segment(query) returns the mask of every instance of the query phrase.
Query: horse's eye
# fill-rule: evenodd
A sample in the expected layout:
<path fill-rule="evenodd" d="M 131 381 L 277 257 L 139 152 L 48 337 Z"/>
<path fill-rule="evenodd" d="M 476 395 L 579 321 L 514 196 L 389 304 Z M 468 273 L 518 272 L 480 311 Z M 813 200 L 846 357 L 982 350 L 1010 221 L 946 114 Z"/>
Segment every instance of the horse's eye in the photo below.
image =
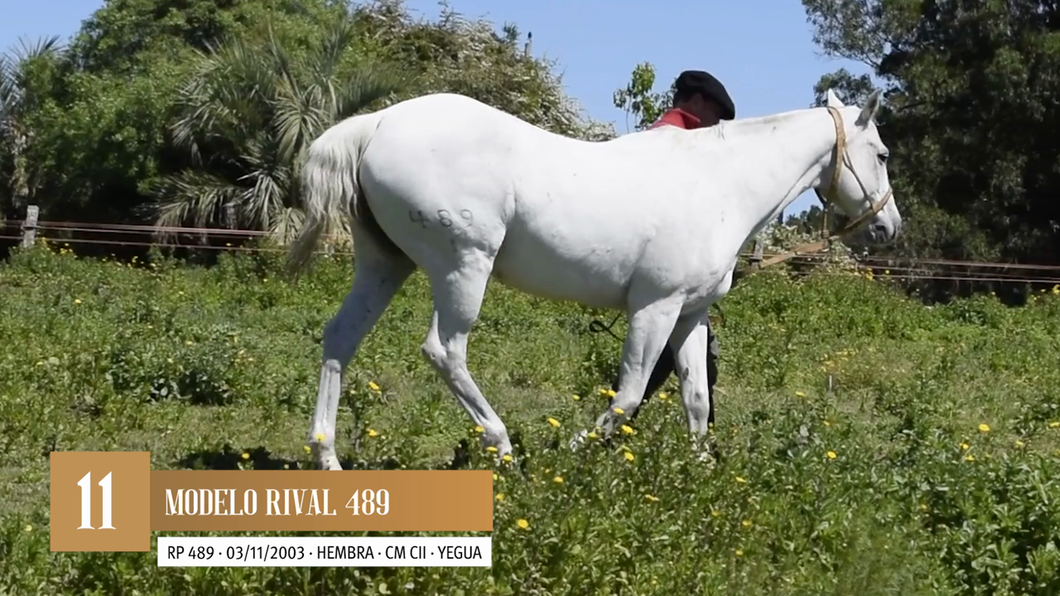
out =
<path fill-rule="evenodd" d="M 886 153 L 880 153 L 879 155 L 878 153 L 878 158 L 881 163 L 886 163 L 889 155 Z"/>

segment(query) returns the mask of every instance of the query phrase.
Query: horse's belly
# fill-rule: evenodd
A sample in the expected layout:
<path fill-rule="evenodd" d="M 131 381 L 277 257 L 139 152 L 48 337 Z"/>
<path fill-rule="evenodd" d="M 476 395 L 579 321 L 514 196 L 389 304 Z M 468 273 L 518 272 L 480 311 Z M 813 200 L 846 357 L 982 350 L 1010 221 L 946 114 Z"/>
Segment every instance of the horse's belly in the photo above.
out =
<path fill-rule="evenodd" d="M 627 284 L 629 275 L 623 259 L 611 253 L 588 252 L 576 255 L 556 251 L 554 247 L 514 232 L 507 236 L 494 261 L 493 276 L 504 285 L 546 298 L 564 301 L 573 301 L 595 307 L 608 308 L 625 308 Z"/>

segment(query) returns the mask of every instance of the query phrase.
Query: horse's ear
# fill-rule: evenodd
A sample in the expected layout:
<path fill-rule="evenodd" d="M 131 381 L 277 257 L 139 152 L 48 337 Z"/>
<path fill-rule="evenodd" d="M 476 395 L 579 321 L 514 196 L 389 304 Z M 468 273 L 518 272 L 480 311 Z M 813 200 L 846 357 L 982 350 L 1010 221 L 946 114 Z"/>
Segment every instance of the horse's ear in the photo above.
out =
<path fill-rule="evenodd" d="M 856 121 L 856 125 L 863 128 L 873 121 L 880 107 L 880 90 L 878 89 L 870 94 Z"/>
<path fill-rule="evenodd" d="M 841 108 L 845 106 L 838 97 L 830 87 L 827 92 L 827 99 L 826 106 L 832 108 Z"/>

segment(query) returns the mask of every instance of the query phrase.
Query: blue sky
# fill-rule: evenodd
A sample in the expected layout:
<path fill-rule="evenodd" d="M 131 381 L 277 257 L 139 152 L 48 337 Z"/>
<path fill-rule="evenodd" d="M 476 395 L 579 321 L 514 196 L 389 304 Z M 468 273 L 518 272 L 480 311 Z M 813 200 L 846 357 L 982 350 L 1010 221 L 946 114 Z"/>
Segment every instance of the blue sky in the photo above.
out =
<path fill-rule="evenodd" d="M 790 0 L 723 1 L 719 0 L 658 0 L 651 2 L 588 0 L 449 0 L 450 7 L 469 18 L 486 18 L 498 26 L 513 21 L 523 33 L 533 32 L 533 54 L 558 59 L 566 90 L 596 119 L 613 122 L 618 133 L 627 133 L 625 114 L 611 105 L 613 92 L 626 84 L 635 65 L 648 60 L 657 68 L 657 90 L 665 89 L 682 69 L 708 70 L 724 83 L 736 105 L 738 117 L 752 117 L 807 107 L 812 101 L 812 88 L 822 74 L 844 67 L 856 73 L 866 72 L 864 65 L 824 58 L 816 47 L 800 1 Z M 102 5 L 102 0 L 0 0 L 0 48 L 11 48 L 21 36 L 32 40 L 47 35 L 69 36 L 79 29 L 81 22 Z M 414 12 L 433 19 L 438 15 L 441 6 L 433 0 L 405 0 Z M 817 202 L 812 193 L 804 194 L 788 209 L 789 213 L 800 211 Z"/>

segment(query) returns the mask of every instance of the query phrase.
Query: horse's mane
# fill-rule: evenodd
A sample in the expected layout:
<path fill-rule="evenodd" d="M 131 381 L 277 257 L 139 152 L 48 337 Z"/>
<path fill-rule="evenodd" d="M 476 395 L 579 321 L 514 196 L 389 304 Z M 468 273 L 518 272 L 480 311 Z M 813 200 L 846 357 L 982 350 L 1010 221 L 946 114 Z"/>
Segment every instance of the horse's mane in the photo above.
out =
<path fill-rule="evenodd" d="M 703 130 L 702 135 L 707 136 L 716 136 L 720 138 L 725 138 L 727 134 L 741 136 L 746 134 L 751 135 L 762 132 L 777 125 L 785 123 L 796 117 L 810 114 L 822 108 L 803 108 L 805 109 L 789 110 L 784 112 L 736 120 L 722 121 L 718 124 Z"/>

